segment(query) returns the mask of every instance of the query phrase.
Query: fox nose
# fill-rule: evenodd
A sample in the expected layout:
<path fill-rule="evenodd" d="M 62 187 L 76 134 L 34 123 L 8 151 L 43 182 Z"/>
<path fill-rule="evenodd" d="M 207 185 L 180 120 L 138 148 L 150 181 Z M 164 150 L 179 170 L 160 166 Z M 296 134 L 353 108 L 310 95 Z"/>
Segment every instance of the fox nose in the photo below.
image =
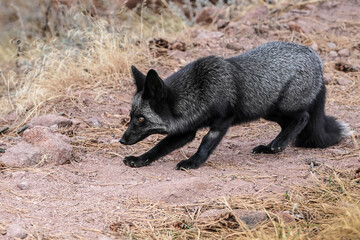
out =
<path fill-rule="evenodd" d="M 120 142 L 121 144 L 125 144 L 127 142 L 122 138 L 121 137 Z"/>

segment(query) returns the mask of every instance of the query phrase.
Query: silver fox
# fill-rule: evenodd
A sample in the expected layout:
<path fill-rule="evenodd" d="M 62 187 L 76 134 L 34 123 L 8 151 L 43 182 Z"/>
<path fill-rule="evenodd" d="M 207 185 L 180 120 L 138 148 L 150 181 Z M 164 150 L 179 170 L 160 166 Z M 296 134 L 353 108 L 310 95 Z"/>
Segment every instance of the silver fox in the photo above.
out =
<path fill-rule="evenodd" d="M 137 90 L 133 98 L 130 123 L 120 142 L 127 145 L 134 144 L 152 134 L 168 134 L 155 147 L 138 157 L 130 156 L 124 158 L 124 163 L 131 167 L 139 167 L 148 165 L 154 161 L 193 140 L 197 130 L 206 127 L 210 127 L 209 131 L 203 139 L 197 152 L 188 159 L 178 163 L 175 169 L 195 169 L 202 165 L 220 142 L 230 126 L 262 118 L 276 122 L 281 126 L 281 131 L 276 138 L 267 145 L 261 145 L 254 148 L 252 153 L 276 153 L 284 150 L 289 143 L 294 142 L 295 146 L 311 148 L 326 148 L 339 142 L 341 138 L 347 134 L 347 129 L 346 125 L 332 117 L 326 116 L 324 111 L 326 91 L 323 79 L 323 67 L 320 58 L 311 48 L 288 42 L 269 42 L 241 55 L 225 59 L 217 56 L 210 56 L 199 59 L 187 65 L 164 80 L 159 77 L 156 71 L 152 69 L 148 71 L 147 75 L 142 74 L 135 66 L 131 67 Z"/>

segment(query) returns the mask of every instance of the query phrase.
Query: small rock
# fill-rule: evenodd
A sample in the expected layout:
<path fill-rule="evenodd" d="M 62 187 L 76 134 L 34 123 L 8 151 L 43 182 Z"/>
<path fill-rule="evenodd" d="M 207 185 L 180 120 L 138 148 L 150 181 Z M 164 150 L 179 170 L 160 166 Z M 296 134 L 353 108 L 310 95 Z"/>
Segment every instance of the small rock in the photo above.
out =
<path fill-rule="evenodd" d="M 337 81 L 338 85 L 347 85 L 352 83 L 352 81 L 348 79 L 342 78 L 338 78 Z"/>
<path fill-rule="evenodd" d="M 38 116 L 40 117 L 35 117 L 28 122 L 30 123 L 27 124 L 29 128 L 32 128 L 36 126 L 42 126 L 49 127 L 55 125 L 57 125 L 58 128 L 67 127 L 71 126 L 73 124 L 71 120 L 63 116 L 52 114 L 47 114 L 49 115 Z"/>
<path fill-rule="evenodd" d="M 0 157 L 0 162 L 2 162 L 6 165 L 12 167 L 18 167 L 31 166 L 40 163 L 40 161 L 44 161 L 41 163 L 53 163 L 56 165 L 60 165 L 70 161 L 72 154 L 73 147 L 70 144 L 70 140 L 66 135 L 56 134 L 52 133 L 50 129 L 46 127 L 39 126 L 35 126 L 35 127 L 25 131 L 23 135 L 23 140 L 10 148 Z"/>
<path fill-rule="evenodd" d="M 244 48 L 241 44 L 237 43 L 228 43 L 226 46 L 226 48 L 231 49 L 237 51 L 244 50 Z"/>
<path fill-rule="evenodd" d="M 22 190 L 26 190 L 29 189 L 29 183 L 24 181 L 25 182 L 21 182 L 17 184 L 17 187 Z"/>
<path fill-rule="evenodd" d="M 235 228 L 239 227 L 239 225 L 234 217 L 234 215 L 246 224 L 247 224 L 249 228 L 251 228 L 260 223 L 268 219 L 267 213 L 263 211 L 249 210 L 243 210 L 239 209 L 233 210 L 231 213 L 229 210 L 225 209 L 211 209 L 204 212 L 200 215 L 199 219 L 202 220 L 208 221 L 209 220 L 213 220 L 220 223 L 220 224 L 225 225 L 230 228 Z"/>
<path fill-rule="evenodd" d="M 331 42 L 326 45 L 330 48 L 328 49 L 334 49 L 338 46 L 334 43 L 332 42 Z"/>
<path fill-rule="evenodd" d="M 206 8 L 203 8 L 199 15 L 196 18 L 196 23 L 201 24 L 211 24 L 213 21 L 217 11 L 219 10 L 216 8 L 204 7 Z"/>
<path fill-rule="evenodd" d="M 22 167 L 29 166 L 37 164 L 40 160 L 42 155 L 41 149 L 38 147 L 36 147 L 31 144 L 24 141 L 22 141 L 7 149 L 5 153 L 0 157 L 0 162 L 4 163 L 6 166 L 13 167 Z"/>
<path fill-rule="evenodd" d="M 100 127 L 102 126 L 101 122 L 98 118 L 92 117 L 94 118 L 90 118 L 85 121 L 91 126 L 94 127 Z"/>
<path fill-rule="evenodd" d="M 8 228 L 7 232 L 7 236 L 17 238 L 23 239 L 27 237 L 28 234 L 27 233 L 24 229 L 17 224 L 11 224 Z"/>
<path fill-rule="evenodd" d="M 329 76 L 325 75 L 323 76 L 323 80 L 325 84 L 329 84 L 331 82 L 331 78 Z"/>
<path fill-rule="evenodd" d="M 335 51 L 330 51 L 329 54 L 329 56 L 333 58 L 338 57 L 338 53 Z"/>
<path fill-rule="evenodd" d="M 346 48 L 342 49 L 338 51 L 339 56 L 344 57 L 349 57 L 350 55 L 350 50 Z"/>
<path fill-rule="evenodd" d="M 311 46 L 311 47 L 314 51 L 318 51 L 319 49 L 318 45 L 315 43 L 314 42 Z"/>

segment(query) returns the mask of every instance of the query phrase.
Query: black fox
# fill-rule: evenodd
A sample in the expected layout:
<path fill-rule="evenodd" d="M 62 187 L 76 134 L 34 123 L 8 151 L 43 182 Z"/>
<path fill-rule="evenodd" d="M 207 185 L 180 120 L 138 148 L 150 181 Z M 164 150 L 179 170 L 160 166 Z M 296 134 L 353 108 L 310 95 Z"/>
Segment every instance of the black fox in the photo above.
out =
<path fill-rule="evenodd" d="M 262 118 L 276 122 L 281 126 L 281 131 L 274 140 L 267 145 L 261 145 L 254 148 L 252 153 L 276 153 L 284 150 L 287 145 L 293 141 L 295 146 L 311 148 L 325 148 L 338 143 L 341 138 L 347 134 L 347 126 L 334 118 L 326 115 L 324 110 L 326 91 L 323 81 L 323 68 L 320 58 L 311 48 L 287 42 L 269 42 L 241 55 L 225 59 L 217 56 L 210 56 L 199 59 L 189 64 L 167 78 L 163 81 L 153 69 L 149 70 L 146 76 L 139 71 L 135 66 L 131 67 L 137 90 L 133 98 L 130 123 L 120 142 L 127 145 L 135 144 L 151 134 L 166 134 L 168 135 L 149 151 L 138 157 L 128 156 L 124 158 L 124 163 L 132 167 L 139 167 L 148 165 L 154 161 L 193 140 L 198 129 L 206 127 L 211 127 L 209 131 L 203 139 L 197 152 L 188 159 L 178 163 L 176 169 L 197 169 L 205 162 L 224 136 L 230 126 Z"/>

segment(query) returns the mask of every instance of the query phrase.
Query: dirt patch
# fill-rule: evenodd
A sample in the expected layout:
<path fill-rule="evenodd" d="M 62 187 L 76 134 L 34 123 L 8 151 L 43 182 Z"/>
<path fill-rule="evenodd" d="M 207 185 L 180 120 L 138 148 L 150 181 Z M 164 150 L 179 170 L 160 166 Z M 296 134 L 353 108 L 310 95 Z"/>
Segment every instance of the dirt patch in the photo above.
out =
<path fill-rule="evenodd" d="M 100 94 L 94 90 L 79 90 L 72 92 L 79 103 L 67 98 L 49 104 L 77 123 L 57 130 L 58 133 L 70 136 L 75 152 L 70 165 L 18 168 L 4 168 L 0 174 L 1 199 L 0 206 L 0 223 L 4 225 L 17 224 L 26 230 L 30 237 L 36 238 L 44 235 L 51 238 L 82 239 L 93 239 L 109 232 L 111 224 L 128 211 L 127 203 L 132 200 L 172 204 L 187 204 L 229 196 L 267 196 L 288 192 L 291 186 L 299 186 L 310 185 L 320 177 L 311 170 L 330 167 L 348 170 L 358 169 L 360 156 L 358 143 L 360 128 L 360 79 L 359 72 L 344 72 L 335 70 L 335 63 L 340 60 L 348 62 L 352 66 L 359 66 L 360 51 L 357 47 L 360 41 L 360 15 L 350 13 L 360 12 L 359 1 L 327 1 L 315 5 L 301 5 L 290 8 L 285 12 L 267 16 L 261 21 L 242 21 L 231 23 L 221 30 L 209 33 L 192 29 L 190 35 L 194 35 L 194 44 L 186 48 L 186 54 L 170 55 L 162 56 L 178 63 L 171 69 L 167 66 L 156 66 L 160 73 L 165 77 L 188 62 L 202 56 L 214 54 L 226 57 L 235 55 L 271 40 L 282 40 L 298 42 L 309 46 L 316 44 L 325 67 L 325 73 L 330 79 L 327 86 L 328 94 L 327 113 L 348 123 L 353 134 L 335 146 L 325 149 L 305 149 L 289 147 L 283 152 L 275 155 L 254 155 L 250 153 L 256 145 L 269 143 L 279 131 L 279 127 L 275 124 L 262 120 L 231 128 L 211 157 L 200 169 L 188 171 L 176 171 L 175 167 L 178 162 L 192 155 L 196 150 L 207 130 L 200 131 L 193 142 L 146 167 L 136 169 L 125 166 L 122 161 L 125 156 L 142 154 L 158 142 L 161 136 L 152 136 L 134 146 L 126 147 L 118 143 L 126 124 L 134 86 L 128 86 L 127 92 L 115 87 L 106 89 L 106 94 Z M 22 140 L 14 134 L 9 133 L 1 138 L 0 147 L 8 147 Z M 340 54 L 334 57 L 330 55 L 330 51 L 339 52 L 346 48 L 350 51 L 349 56 L 344 57 Z M 336 80 L 344 77 L 350 81 L 346 84 L 339 84 Z M 17 186 L 25 181 L 28 185 L 25 189 Z M 241 47 L 225 47 L 240 43 Z M 98 124 L 93 124 L 95 118 Z"/>

